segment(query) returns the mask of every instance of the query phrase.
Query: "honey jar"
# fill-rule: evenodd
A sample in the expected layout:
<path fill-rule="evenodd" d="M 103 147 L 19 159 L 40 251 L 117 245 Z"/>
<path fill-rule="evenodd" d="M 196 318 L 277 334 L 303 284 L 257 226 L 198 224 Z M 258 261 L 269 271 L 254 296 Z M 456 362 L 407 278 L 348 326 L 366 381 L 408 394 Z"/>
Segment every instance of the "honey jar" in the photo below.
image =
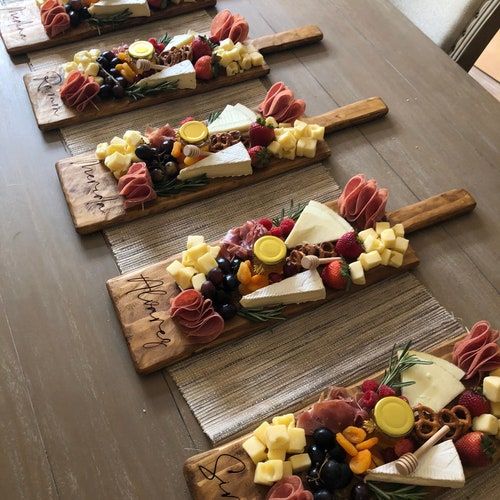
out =
<path fill-rule="evenodd" d="M 275 236 L 267 235 L 261 237 L 254 243 L 253 250 L 254 260 L 253 264 L 255 273 L 258 274 L 281 273 L 286 258 L 287 250 L 286 246 L 283 240 Z"/>

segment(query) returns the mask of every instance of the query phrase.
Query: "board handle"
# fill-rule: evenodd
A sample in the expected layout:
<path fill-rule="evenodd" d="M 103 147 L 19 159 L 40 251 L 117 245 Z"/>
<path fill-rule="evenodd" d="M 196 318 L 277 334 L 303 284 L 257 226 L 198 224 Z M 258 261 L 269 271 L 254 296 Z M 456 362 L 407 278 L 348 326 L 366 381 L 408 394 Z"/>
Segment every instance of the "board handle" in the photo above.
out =
<path fill-rule="evenodd" d="M 387 218 L 391 224 L 402 223 L 405 229 L 405 233 L 410 233 L 444 221 L 459 215 L 471 212 L 476 207 L 476 202 L 472 195 L 464 189 L 453 189 L 431 197 L 387 214 Z"/>
<path fill-rule="evenodd" d="M 251 40 L 252 45 L 263 54 L 270 54 L 314 43 L 323 39 L 323 34 L 319 27 L 314 25 L 308 25 L 269 35 L 264 36 Z"/>
<path fill-rule="evenodd" d="M 372 97 L 367 99 L 363 99 L 320 115 L 301 118 L 305 123 L 314 123 L 325 127 L 325 133 L 329 133 L 337 130 L 367 122 L 377 118 L 385 116 L 388 112 L 388 107 L 380 97 Z"/>

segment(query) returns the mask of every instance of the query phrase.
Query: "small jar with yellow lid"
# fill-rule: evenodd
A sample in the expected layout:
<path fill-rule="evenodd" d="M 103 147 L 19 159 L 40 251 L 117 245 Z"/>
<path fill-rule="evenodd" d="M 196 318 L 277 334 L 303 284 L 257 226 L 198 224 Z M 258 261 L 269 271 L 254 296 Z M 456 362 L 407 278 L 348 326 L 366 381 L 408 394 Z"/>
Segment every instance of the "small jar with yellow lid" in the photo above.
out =
<path fill-rule="evenodd" d="M 204 150 L 208 151 L 209 145 L 209 133 L 207 125 L 201 121 L 191 120 L 181 125 L 178 131 L 179 137 L 183 145 L 191 144 L 196 146 Z"/>
<path fill-rule="evenodd" d="M 398 438 L 407 435 L 413 429 L 415 421 L 413 412 L 409 404 L 404 400 L 394 396 L 389 396 L 379 400 L 375 406 L 374 411 L 374 416 L 375 422 L 380 431 L 389 436 L 394 438 Z"/>
<path fill-rule="evenodd" d="M 139 40 L 134 42 L 129 46 L 127 51 L 129 56 L 134 59 L 139 60 L 137 59 L 142 59 L 151 60 L 155 54 L 155 50 L 154 45 L 147 41 Z"/>
<path fill-rule="evenodd" d="M 287 250 L 286 246 L 283 240 L 275 236 L 267 235 L 261 237 L 254 243 L 253 250 L 254 259 L 253 264 L 255 272 L 259 274 L 281 273 L 286 258 Z"/>

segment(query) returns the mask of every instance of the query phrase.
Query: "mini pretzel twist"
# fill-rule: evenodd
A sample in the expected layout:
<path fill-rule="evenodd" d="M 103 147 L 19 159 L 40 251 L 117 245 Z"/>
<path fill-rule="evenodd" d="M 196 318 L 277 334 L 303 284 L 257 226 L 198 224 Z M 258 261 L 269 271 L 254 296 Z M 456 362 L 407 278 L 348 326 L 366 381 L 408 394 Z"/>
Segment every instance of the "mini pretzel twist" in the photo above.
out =
<path fill-rule="evenodd" d="M 326 258 L 338 256 L 337 255 L 335 251 L 335 246 L 333 242 L 324 242 L 319 245 L 320 246 L 319 251 L 319 257 L 322 258 Z"/>
<path fill-rule="evenodd" d="M 219 133 L 211 135 L 209 139 L 209 151 L 214 152 L 220 151 L 235 144 L 241 140 L 241 133 L 238 131 L 231 131 L 233 132 Z"/>
<path fill-rule="evenodd" d="M 415 419 L 415 432 L 418 438 L 425 441 L 435 434 L 440 427 L 436 412 L 429 407 L 420 404 L 413 408 Z"/>
<path fill-rule="evenodd" d="M 425 441 L 433 435 L 442 427 L 446 424 L 451 430 L 446 434 L 446 438 L 455 440 L 464 435 L 470 428 L 472 422 L 472 418 L 468 409 L 461 405 L 456 405 L 450 409 L 444 408 L 437 413 L 429 407 L 422 405 L 418 405 L 413 408 L 415 416 L 415 433 L 420 440 Z"/>
<path fill-rule="evenodd" d="M 166 66 L 172 66 L 181 62 L 185 60 L 192 60 L 192 50 L 190 46 L 186 45 L 179 47 L 175 47 L 161 54 L 160 58 L 161 58 Z"/>

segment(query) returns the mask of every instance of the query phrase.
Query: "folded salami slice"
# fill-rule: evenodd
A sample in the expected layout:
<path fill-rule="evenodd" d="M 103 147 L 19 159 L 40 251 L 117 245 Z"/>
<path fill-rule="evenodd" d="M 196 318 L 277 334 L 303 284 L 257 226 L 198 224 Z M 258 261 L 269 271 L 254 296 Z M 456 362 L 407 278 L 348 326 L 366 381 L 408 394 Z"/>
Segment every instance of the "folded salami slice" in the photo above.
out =
<path fill-rule="evenodd" d="M 266 500 L 313 500 L 313 495 L 310 491 L 304 490 L 302 480 L 299 476 L 293 475 L 277 481 L 268 492 L 266 496 Z"/>
<path fill-rule="evenodd" d="M 249 30 L 248 24 L 245 18 L 238 14 L 233 15 L 229 10 L 223 10 L 215 16 L 211 24 L 210 34 L 212 39 L 213 39 L 217 42 L 229 38 L 235 43 L 245 41 L 248 36 Z"/>
<path fill-rule="evenodd" d="M 92 77 L 87 77 L 83 75 L 77 70 L 72 70 L 68 75 L 60 90 L 61 98 L 66 105 L 70 107 L 74 107 L 81 112 L 99 92 L 100 86 L 96 83 Z"/>
<path fill-rule="evenodd" d="M 48 36 L 51 38 L 67 30 L 70 26 L 70 18 L 65 9 L 57 0 L 48 0 L 40 7 L 41 21 Z"/>
<path fill-rule="evenodd" d="M 139 162 L 131 165 L 127 173 L 119 179 L 118 188 L 120 195 L 125 197 L 124 205 L 126 209 L 139 205 L 142 205 L 147 202 L 156 199 L 157 195 L 153 187 L 150 175 L 146 165 L 144 162 Z"/>
<path fill-rule="evenodd" d="M 265 117 L 273 116 L 278 123 L 292 123 L 305 113 L 305 102 L 301 99 L 295 99 L 293 92 L 282 82 L 277 82 L 268 91 L 265 98 L 258 108 L 259 112 Z"/>

